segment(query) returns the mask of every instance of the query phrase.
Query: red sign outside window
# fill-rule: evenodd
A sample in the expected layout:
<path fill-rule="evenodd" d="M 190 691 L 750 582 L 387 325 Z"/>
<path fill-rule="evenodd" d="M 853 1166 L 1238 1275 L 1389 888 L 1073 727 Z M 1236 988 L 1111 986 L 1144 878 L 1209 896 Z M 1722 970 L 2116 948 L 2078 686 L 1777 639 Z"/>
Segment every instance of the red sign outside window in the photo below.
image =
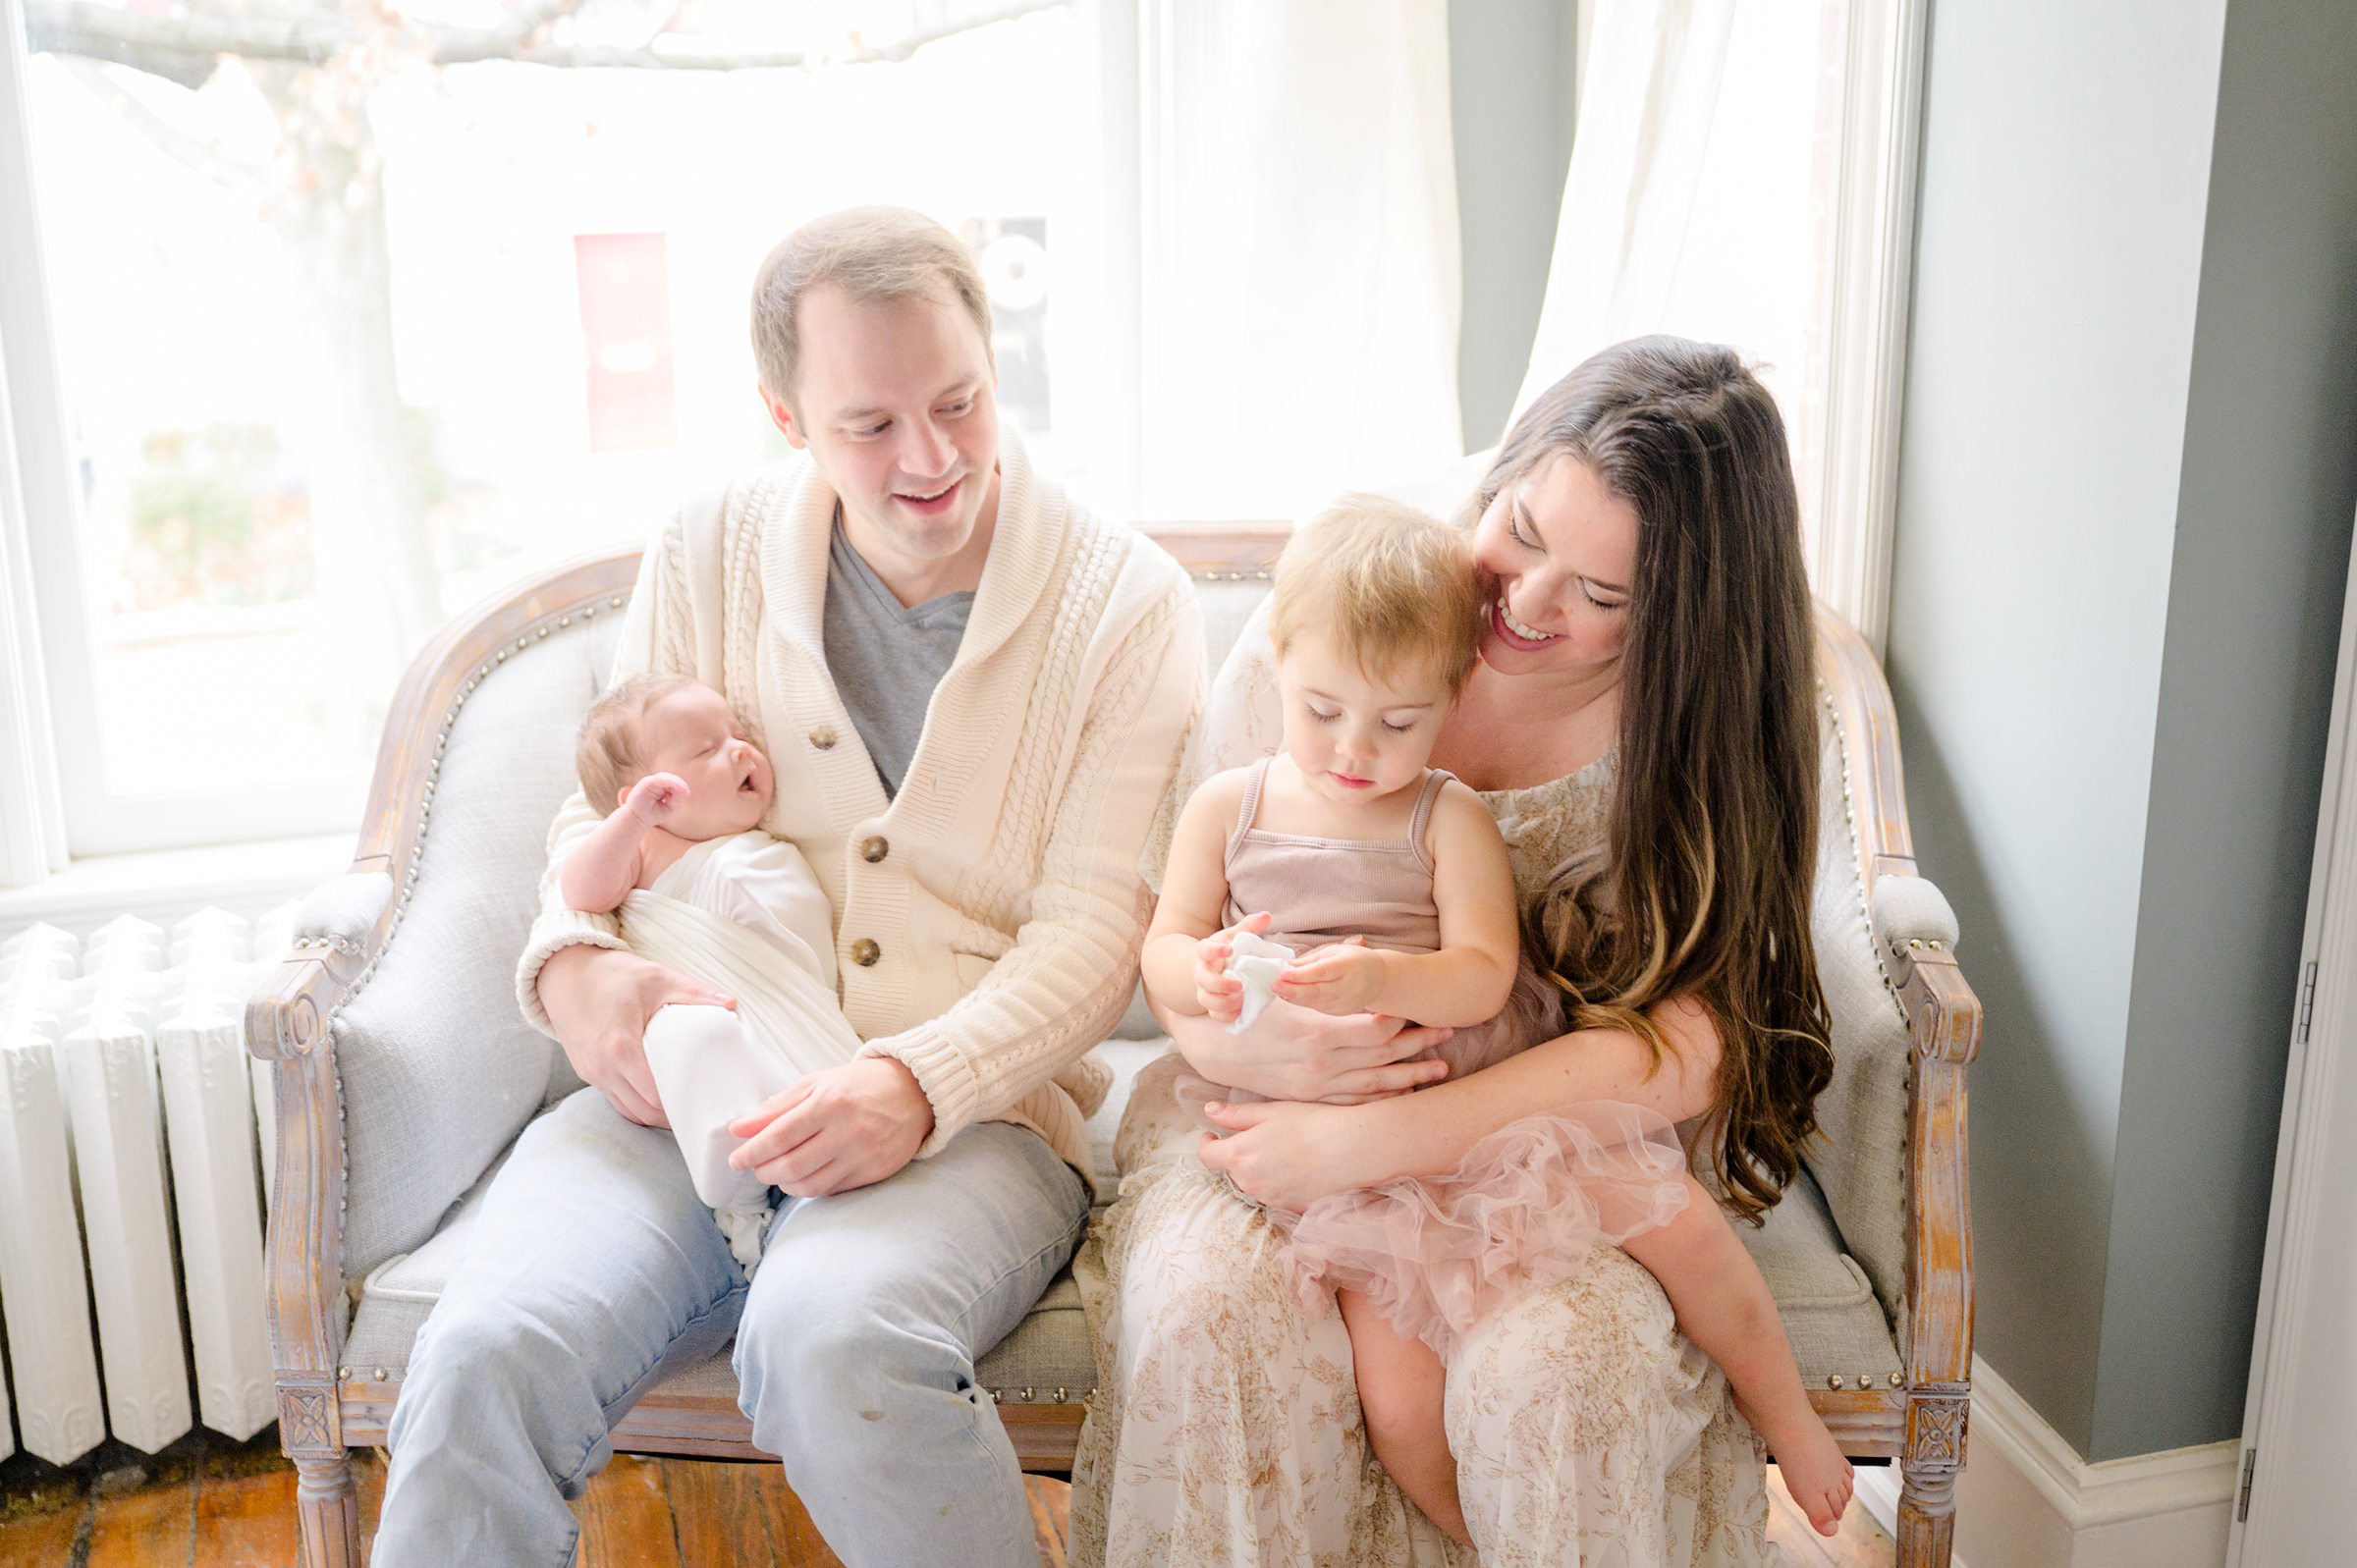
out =
<path fill-rule="evenodd" d="M 655 450 L 677 446 L 678 433 L 666 238 L 663 234 L 578 235 L 575 240 L 579 303 L 586 352 L 589 450 L 593 453 Z"/>

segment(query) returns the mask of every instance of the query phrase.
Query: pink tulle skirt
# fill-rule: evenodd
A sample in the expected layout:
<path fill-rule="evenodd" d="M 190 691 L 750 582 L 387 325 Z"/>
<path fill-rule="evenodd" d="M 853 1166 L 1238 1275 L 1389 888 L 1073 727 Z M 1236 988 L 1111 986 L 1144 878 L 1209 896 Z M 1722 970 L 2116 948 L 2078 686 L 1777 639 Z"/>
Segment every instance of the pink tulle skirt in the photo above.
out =
<path fill-rule="evenodd" d="M 1272 1210 L 1269 1217 L 1291 1233 L 1286 1263 L 1306 1307 L 1339 1287 L 1364 1293 L 1401 1335 L 1421 1339 L 1440 1353 L 1511 1295 L 1572 1276 L 1593 1247 L 1612 1246 L 1669 1222 L 1687 1205 L 1685 1150 L 1670 1121 L 1655 1112 L 1617 1102 L 1594 1102 L 1526 1117 L 1486 1136 L 1447 1176 L 1399 1180 L 1320 1200 L 1296 1217 Z"/>

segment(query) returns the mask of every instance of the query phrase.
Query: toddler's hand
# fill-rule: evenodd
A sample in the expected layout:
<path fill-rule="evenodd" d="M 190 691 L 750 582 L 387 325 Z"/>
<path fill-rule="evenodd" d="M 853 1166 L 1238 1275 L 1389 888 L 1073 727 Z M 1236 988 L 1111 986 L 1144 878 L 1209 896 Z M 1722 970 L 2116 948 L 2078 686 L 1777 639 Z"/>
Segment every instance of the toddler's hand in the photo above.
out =
<path fill-rule="evenodd" d="M 646 775 L 634 784 L 626 799 L 626 808 L 642 824 L 650 827 L 659 826 L 671 817 L 678 807 L 690 793 L 689 786 L 677 776 L 664 773 Z"/>
<path fill-rule="evenodd" d="M 1371 1010 L 1384 983 L 1387 961 L 1383 953 L 1353 941 L 1315 948 L 1288 965 L 1273 988 L 1278 998 L 1330 1015 L 1345 1015 Z"/>
<path fill-rule="evenodd" d="M 1265 932 L 1273 916 L 1261 911 L 1197 943 L 1194 978 L 1198 1001 L 1207 1015 L 1222 1024 L 1232 1023 L 1241 1014 L 1243 982 L 1227 970 L 1233 951 L 1233 937 L 1239 931 L 1258 935 Z"/>

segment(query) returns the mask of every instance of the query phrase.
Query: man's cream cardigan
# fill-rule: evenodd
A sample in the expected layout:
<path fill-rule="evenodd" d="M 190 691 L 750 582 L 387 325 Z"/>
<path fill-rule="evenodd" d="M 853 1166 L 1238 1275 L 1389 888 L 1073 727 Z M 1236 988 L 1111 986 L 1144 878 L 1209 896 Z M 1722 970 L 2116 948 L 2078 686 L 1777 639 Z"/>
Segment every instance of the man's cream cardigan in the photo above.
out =
<path fill-rule="evenodd" d="M 890 799 L 826 673 L 821 626 L 835 494 L 804 454 L 680 509 L 643 561 L 614 676 L 646 672 L 687 674 L 724 693 L 773 761 L 778 784 L 765 828 L 803 850 L 833 905 L 843 1006 L 866 1050 L 908 1066 L 936 1118 L 921 1159 L 978 1119 L 1028 1125 L 1083 1173 L 1089 1162 L 1082 1118 L 1103 1098 L 1109 1075 L 1086 1054 L 1110 1032 L 1131 995 L 1151 900 L 1138 863 L 1202 697 L 1200 614 L 1183 569 L 1134 530 L 1096 519 L 1033 470 L 1016 436 L 1002 432 L 999 518 L 963 640 L 935 693 L 902 789 Z M 570 943 L 622 946 L 613 918 L 568 911 L 556 885 L 558 864 L 598 819 L 576 791 L 554 820 L 540 913 L 517 971 L 525 1017 L 553 1035 L 535 986 L 545 958 Z"/>

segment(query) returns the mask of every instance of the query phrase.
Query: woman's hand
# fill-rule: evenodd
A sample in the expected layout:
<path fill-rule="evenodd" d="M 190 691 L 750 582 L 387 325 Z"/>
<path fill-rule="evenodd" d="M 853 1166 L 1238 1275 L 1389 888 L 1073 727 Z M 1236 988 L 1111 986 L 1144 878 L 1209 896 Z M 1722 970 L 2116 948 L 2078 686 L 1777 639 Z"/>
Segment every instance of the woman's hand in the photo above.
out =
<path fill-rule="evenodd" d="M 662 1006 L 677 1003 L 735 1006 L 734 999 L 627 951 L 578 943 L 560 949 L 546 960 L 536 981 L 539 999 L 576 1074 L 600 1091 L 624 1118 L 648 1127 L 669 1127 L 643 1049 L 644 1026 Z"/>
<path fill-rule="evenodd" d="M 1218 1083 L 1253 1091 L 1272 1100 L 1349 1104 L 1384 1098 L 1440 1080 L 1449 1070 L 1443 1061 L 1411 1059 L 1450 1037 L 1452 1029 L 1413 1026 L 1400 1019 L 1363 1013 L 1335 1017 L 1274 1000 L 1251 1030 L 1239 1038 L 1209 1017 L 1170 1015 L 1164 1018 L 1181 1054 L 1198 1073 Z"/>
<path fill-rule="evenodd" d="M 1200 1150 L 1201 1161 L 1209 1169 L 1226 1172 L 1239 1190 L 1264 1205 L 1297 1214 L 1319 1198 L 1374 1185 L 1391 1176 L 1382 1137 L 1372 1136 L 1374 1117 L 1367 1109 L 1328 1105 L 1269 1102 L 1236 1104 L 1213 1103 L 1204 1108 L 1206 1117 L 1230 1132 L 1226 1137 L 1205 1133 Z"/>

